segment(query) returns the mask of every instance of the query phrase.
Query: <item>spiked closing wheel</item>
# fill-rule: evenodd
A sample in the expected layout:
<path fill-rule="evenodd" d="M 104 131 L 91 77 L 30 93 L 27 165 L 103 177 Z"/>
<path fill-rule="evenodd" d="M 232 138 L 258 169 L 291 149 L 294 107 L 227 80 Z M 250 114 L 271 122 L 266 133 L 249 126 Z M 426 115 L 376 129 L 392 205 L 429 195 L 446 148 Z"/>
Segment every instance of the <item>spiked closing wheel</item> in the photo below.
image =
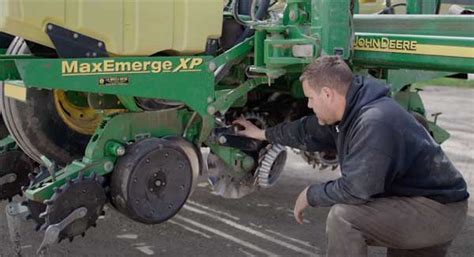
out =
<path fill-rule="evenodd" d="M 44 227 L 60 223 L 73 212 L 79 208 L 84 207 L 87 209 L 87 214 L 82 218 L 75 220 L 61 231 L 59 235 L 59 241 L 66 239 L 72 240 L 75 236 L 84 235 L 85 231 L 92 226 L 96 226 L 96 221 L 103 211 L 103 207 L 106 202 L 106 197 L 104 189 L 100 182 L 100 179 L 93 174 L 89 177 L 84 177 L 81 173 L 75 180 L 71 180 L 58 189 L 55 190 L 55 192 L 50 200 L 45 201 L 47 207 L 46 212 L 39 216 L 44 217 L 46 222 Z"/>
<path fill-rule="evenodd" d="M 0 155 L 0 200 L 10 199 L 18 194 L 21 194 L 21 187 L 29 185 L 28 173 L 33 171 L 35 165 L 33 161 L 21 151 L 10 151 L 4 153 Z"/>
<path fill-rule="evenodd" d="M 35 224 L 35 231 L 39 231 L 42 226 L 43 226 L 45 222 L 45 218 L 40 218 L 41 213 L 45 212 L 46 210 L 46 205 L 40 202 L 32 201 L 33 200 L 29 200 L 22 202 L 22 205 L 27 207 L 29 211 L 29 213 L 26 218 L 28 220 L 32 220 Z"/>
<path fill-rule="evenodd" d="M 317 168 L 321 170 L 323 170 L 329 167 L 333 170 L 335 170 L 338 166 L 338 159 L 337 152 L 334 150 L 327 150 L 329 151 L 313 152 L 301 151 L 297 152 L 307 163 L 313 166 L 313 168 Z"/>
<path fill-rule="evenodd" d="M 275 144 L 276 145 L 269 144 L 266 148 L 262 150 L 259 160 L 259 166 L 255 174 L 257 177 L 257 184 L 261 187 L 268 188 L 274 185 L 278 179 L 284 168 L 286 162 L 287 156 L 287 152 L 285 147 L 281 145 Z"/>
<path fill-rule="evenodd" d="M 182 207 L 191 193 L 195 178 L 196 172 L 192 170 L 195 165 L 191 159 L 197 160 L 190 156 L 189 153 L 177 144 L 166 139 L 148 138 L 130 145 L 127 150 L 127 154 L 119 159 L 112 175 L 111 186 L 111 190 L 112 202 L 117 209 L 132 219 L 139 222 L 147 224 L 155 224 L 163 222 L 175 215 Z"/>

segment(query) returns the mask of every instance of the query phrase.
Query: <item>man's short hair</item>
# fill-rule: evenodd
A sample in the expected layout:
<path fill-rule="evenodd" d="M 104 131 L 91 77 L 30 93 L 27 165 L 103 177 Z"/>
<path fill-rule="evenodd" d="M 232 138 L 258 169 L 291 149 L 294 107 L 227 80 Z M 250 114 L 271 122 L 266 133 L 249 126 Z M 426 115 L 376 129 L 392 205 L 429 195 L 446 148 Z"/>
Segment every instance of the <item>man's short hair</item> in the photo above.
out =
<path fill-rule="evenodd" d="M 344 95 L 348 92 L 347 91 L 351 84 L 353 78 L 353 74 L 350 68 L 340 56 L 323 56 L 318 58 L 312 63 L 307 66 L 304 71 L 300 77 L 301 82 L 307 81 L 310 87 L 314 88 L 318 93 L 324 87 L 331 88 Z"/>

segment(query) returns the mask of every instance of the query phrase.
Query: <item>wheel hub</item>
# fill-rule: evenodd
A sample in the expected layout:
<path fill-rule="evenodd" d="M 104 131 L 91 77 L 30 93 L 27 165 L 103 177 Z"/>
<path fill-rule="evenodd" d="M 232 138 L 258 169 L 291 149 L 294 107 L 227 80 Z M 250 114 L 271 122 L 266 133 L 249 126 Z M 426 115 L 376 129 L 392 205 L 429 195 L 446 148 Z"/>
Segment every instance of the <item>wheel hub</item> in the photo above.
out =
<path fill-rule="evenodd" d="M 56 110 L 58 114 L 66 125 L 73 130 L 79 133 L 86 135 L 92 135 L 100 122 L 102 118 L 95 110 L 87 105 L 81 106 L 77 103 L 72 102 L 64 91 L 60 90 L 53 90 L 54 102 Z M 76 93 L 77 97 L 75 98 L 85 98 L 85 96 Z"/>

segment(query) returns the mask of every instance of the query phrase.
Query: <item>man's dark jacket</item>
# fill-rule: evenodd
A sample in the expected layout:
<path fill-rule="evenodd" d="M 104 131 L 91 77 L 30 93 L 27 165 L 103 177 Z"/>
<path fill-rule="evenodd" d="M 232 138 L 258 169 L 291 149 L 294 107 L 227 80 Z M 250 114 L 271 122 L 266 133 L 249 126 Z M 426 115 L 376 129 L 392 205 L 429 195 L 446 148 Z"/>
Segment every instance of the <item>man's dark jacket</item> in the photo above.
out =
<path fill-rule="evenodd" d="M 266 130 L 266 136 L 269 141 L 309 151 L 318 151 L 332 149 L 337 149 L 342 176 L 338 179 L 321 184 L 312 185 L 309 189 L 307 195 L 308 201 L 311 206 L 330 206 L 337 203 L 356 204 L 364 203 L 378 197 L 399 196 L 423 196 L 442 203 L 458 202 L 468 198 L 465 181 L 460 173 L 453 165 L 441 148 L 432 138 L 422 125 L 417 122 L 414 117 L 388 96 L 388 88 L 376 80 L 360 76 L 355 76 L 346 96 L 346 108 L 342 119 L 337 125 L 323 126 L 319 125 L 316 116 L 309 116 L 293 122 L 281 124 Z"/>

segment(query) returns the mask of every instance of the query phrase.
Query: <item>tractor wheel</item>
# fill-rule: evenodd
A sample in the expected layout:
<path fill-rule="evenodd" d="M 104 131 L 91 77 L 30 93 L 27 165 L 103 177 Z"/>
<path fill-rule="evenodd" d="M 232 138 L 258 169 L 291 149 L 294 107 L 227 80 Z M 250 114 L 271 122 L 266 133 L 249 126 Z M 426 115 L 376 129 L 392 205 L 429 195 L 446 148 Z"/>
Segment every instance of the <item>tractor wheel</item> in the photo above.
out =
<path fill-rule="evenodd" d="M 0 96 L 0 109 L 4 119 L 5 124 L 11 134 L 15 139 L 20 148 L 30 157 L 34 160 L 41 163 L 41 156 L 43 155 L 62 166 L 84 155 L 84 151 L 90 137 L 89 133 L 91 126 L 90 122 L 98 122 L 97 119 L 89 118 L 90 111 L 84 112 L 83 107 L 79 108 L 74 108 L 76 105 L 69 103 L 61 91 L 55 90 L 44 90 L 33 88 L 26 88 L 26 103 L 12 98 L 5 95 L 5 87 L 1 85 Z M 10 46 L 7 51 L 7 55 L 14 55 L 29 54 L 30 52 L 26 43 L 22 38 L 16 37 Z M 87 124 L 80 124 L 83 119 Z"/>

